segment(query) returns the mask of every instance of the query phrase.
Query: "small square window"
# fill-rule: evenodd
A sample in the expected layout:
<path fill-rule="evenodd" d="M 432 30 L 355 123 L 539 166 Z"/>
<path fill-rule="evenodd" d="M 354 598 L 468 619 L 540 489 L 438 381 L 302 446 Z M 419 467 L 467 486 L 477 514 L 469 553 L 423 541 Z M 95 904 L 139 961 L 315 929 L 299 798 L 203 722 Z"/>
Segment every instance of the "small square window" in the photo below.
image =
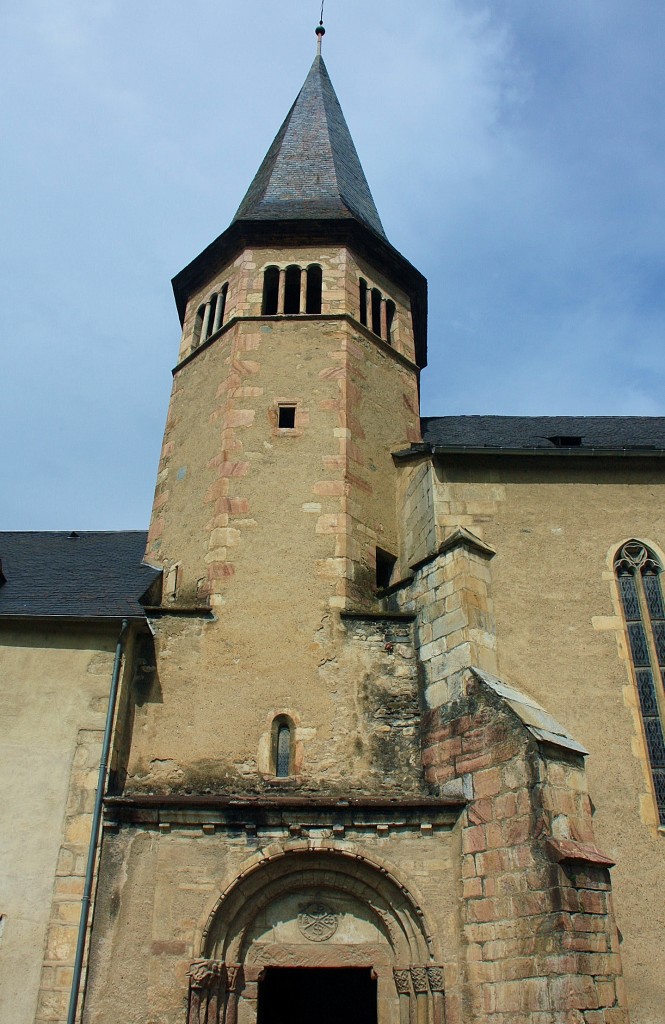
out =
<path fill-rule="evenodd" d="M 296 405 L 278 405 L 278 427 L 282 429 L 294 429 L 295 425 Z"/>

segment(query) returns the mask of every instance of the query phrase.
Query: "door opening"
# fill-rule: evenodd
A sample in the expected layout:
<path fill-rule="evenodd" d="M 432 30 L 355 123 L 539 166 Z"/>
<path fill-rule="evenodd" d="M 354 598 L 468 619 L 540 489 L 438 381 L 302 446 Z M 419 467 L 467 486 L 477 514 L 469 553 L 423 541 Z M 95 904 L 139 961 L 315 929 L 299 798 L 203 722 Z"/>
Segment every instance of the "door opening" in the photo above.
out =
<path fill-rule="evenodd" d="M 377 1024 L 377 987 L 370 968 L 267 968 L 258 988 L 258 1024 L 310 1024 L 313 1020 L 321 1024 Z"/>

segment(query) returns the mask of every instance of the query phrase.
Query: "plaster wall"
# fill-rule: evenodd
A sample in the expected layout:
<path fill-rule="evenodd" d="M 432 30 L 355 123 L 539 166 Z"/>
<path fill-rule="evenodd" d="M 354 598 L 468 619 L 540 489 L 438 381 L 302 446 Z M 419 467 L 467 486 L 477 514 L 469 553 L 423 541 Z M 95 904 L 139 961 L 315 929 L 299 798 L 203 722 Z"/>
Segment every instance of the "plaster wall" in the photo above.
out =
<path fill-rule="evenodd" d="M 0 946 L 0 1020 L 19 1024 L 59 1019 L 69 994 L 73 956 L 102 731 L 104 726 L 116 636 L 106 631 L 1 626 L 0 631 L 0 702 L 3 714 L 0 766 L 0 781 L 3 793 L 0 832 L 0 912 L 5 917 Z"/>
<path fill-rule="evenodd" d="M 638 707 L 612 565 L 619 545 L 634 536 L 662 553 L 665 541 L 662 477 L 648 460 L 624 460 L 620 470 L 599 460 L 506 459 L 447 461 L 438 467 L 435 503 L 440 538 L 461 526 L 475 533 L 497 551 L 490 564 L 499 676 L 514 682 L 547 708 L 591 752 L 587 764 L 590 793 L 596 808 L 594 824 L 598 844 L 617 864 L 612 873 L 618 925 L 624 937 L 622 952 L 633 1024 L 658 1024 L 665 1002 L 663 936 L 665 928 L 665 833 L 658 825 Z"/>

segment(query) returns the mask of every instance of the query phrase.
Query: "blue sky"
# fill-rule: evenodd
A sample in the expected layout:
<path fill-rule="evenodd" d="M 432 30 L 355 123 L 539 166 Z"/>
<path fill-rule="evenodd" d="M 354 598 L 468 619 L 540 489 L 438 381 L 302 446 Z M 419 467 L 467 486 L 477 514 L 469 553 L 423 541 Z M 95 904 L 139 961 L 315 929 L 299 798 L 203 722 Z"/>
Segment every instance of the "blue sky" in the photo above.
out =
<path fill-rule="evenodd" d="M 664 414 L 665 346 L 664 186 L 665 7 L 660 0 L 417 0 L 327 0 L 324 55 L 390 240 L 428 277 L 430 286 L 429 365 L 423 376 L 423 414 Z M 147 527 L 179 330 L 169 279 L 226 227 L 312 63 L 317 1 L 177 0 L 7 0 L 0 6 L 0 185 L 4 199 L 0 275 L 4 322 L 0 378 L 0 529 L 117 529 Z"/>

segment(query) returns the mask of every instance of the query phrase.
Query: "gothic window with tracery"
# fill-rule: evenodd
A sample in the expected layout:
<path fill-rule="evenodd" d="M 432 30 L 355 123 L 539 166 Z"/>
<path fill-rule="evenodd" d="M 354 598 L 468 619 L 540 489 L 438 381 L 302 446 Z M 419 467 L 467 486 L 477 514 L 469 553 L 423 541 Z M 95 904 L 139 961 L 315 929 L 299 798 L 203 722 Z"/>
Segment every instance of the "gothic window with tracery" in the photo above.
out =
<path fill-rule="evenodd" d="M 660 578 L 662 567 L 655 555 L 641 542 L 633 540 L 623 545 L 616 558 L 614 567 L 617 577 L 626 627 L 629 648 L 637 688 L 646 744 L 658 811 L 661 825 L 665 825 L 665 738 L 663 728 L 663 710 L 665 706 L 665 606 Z"/>

